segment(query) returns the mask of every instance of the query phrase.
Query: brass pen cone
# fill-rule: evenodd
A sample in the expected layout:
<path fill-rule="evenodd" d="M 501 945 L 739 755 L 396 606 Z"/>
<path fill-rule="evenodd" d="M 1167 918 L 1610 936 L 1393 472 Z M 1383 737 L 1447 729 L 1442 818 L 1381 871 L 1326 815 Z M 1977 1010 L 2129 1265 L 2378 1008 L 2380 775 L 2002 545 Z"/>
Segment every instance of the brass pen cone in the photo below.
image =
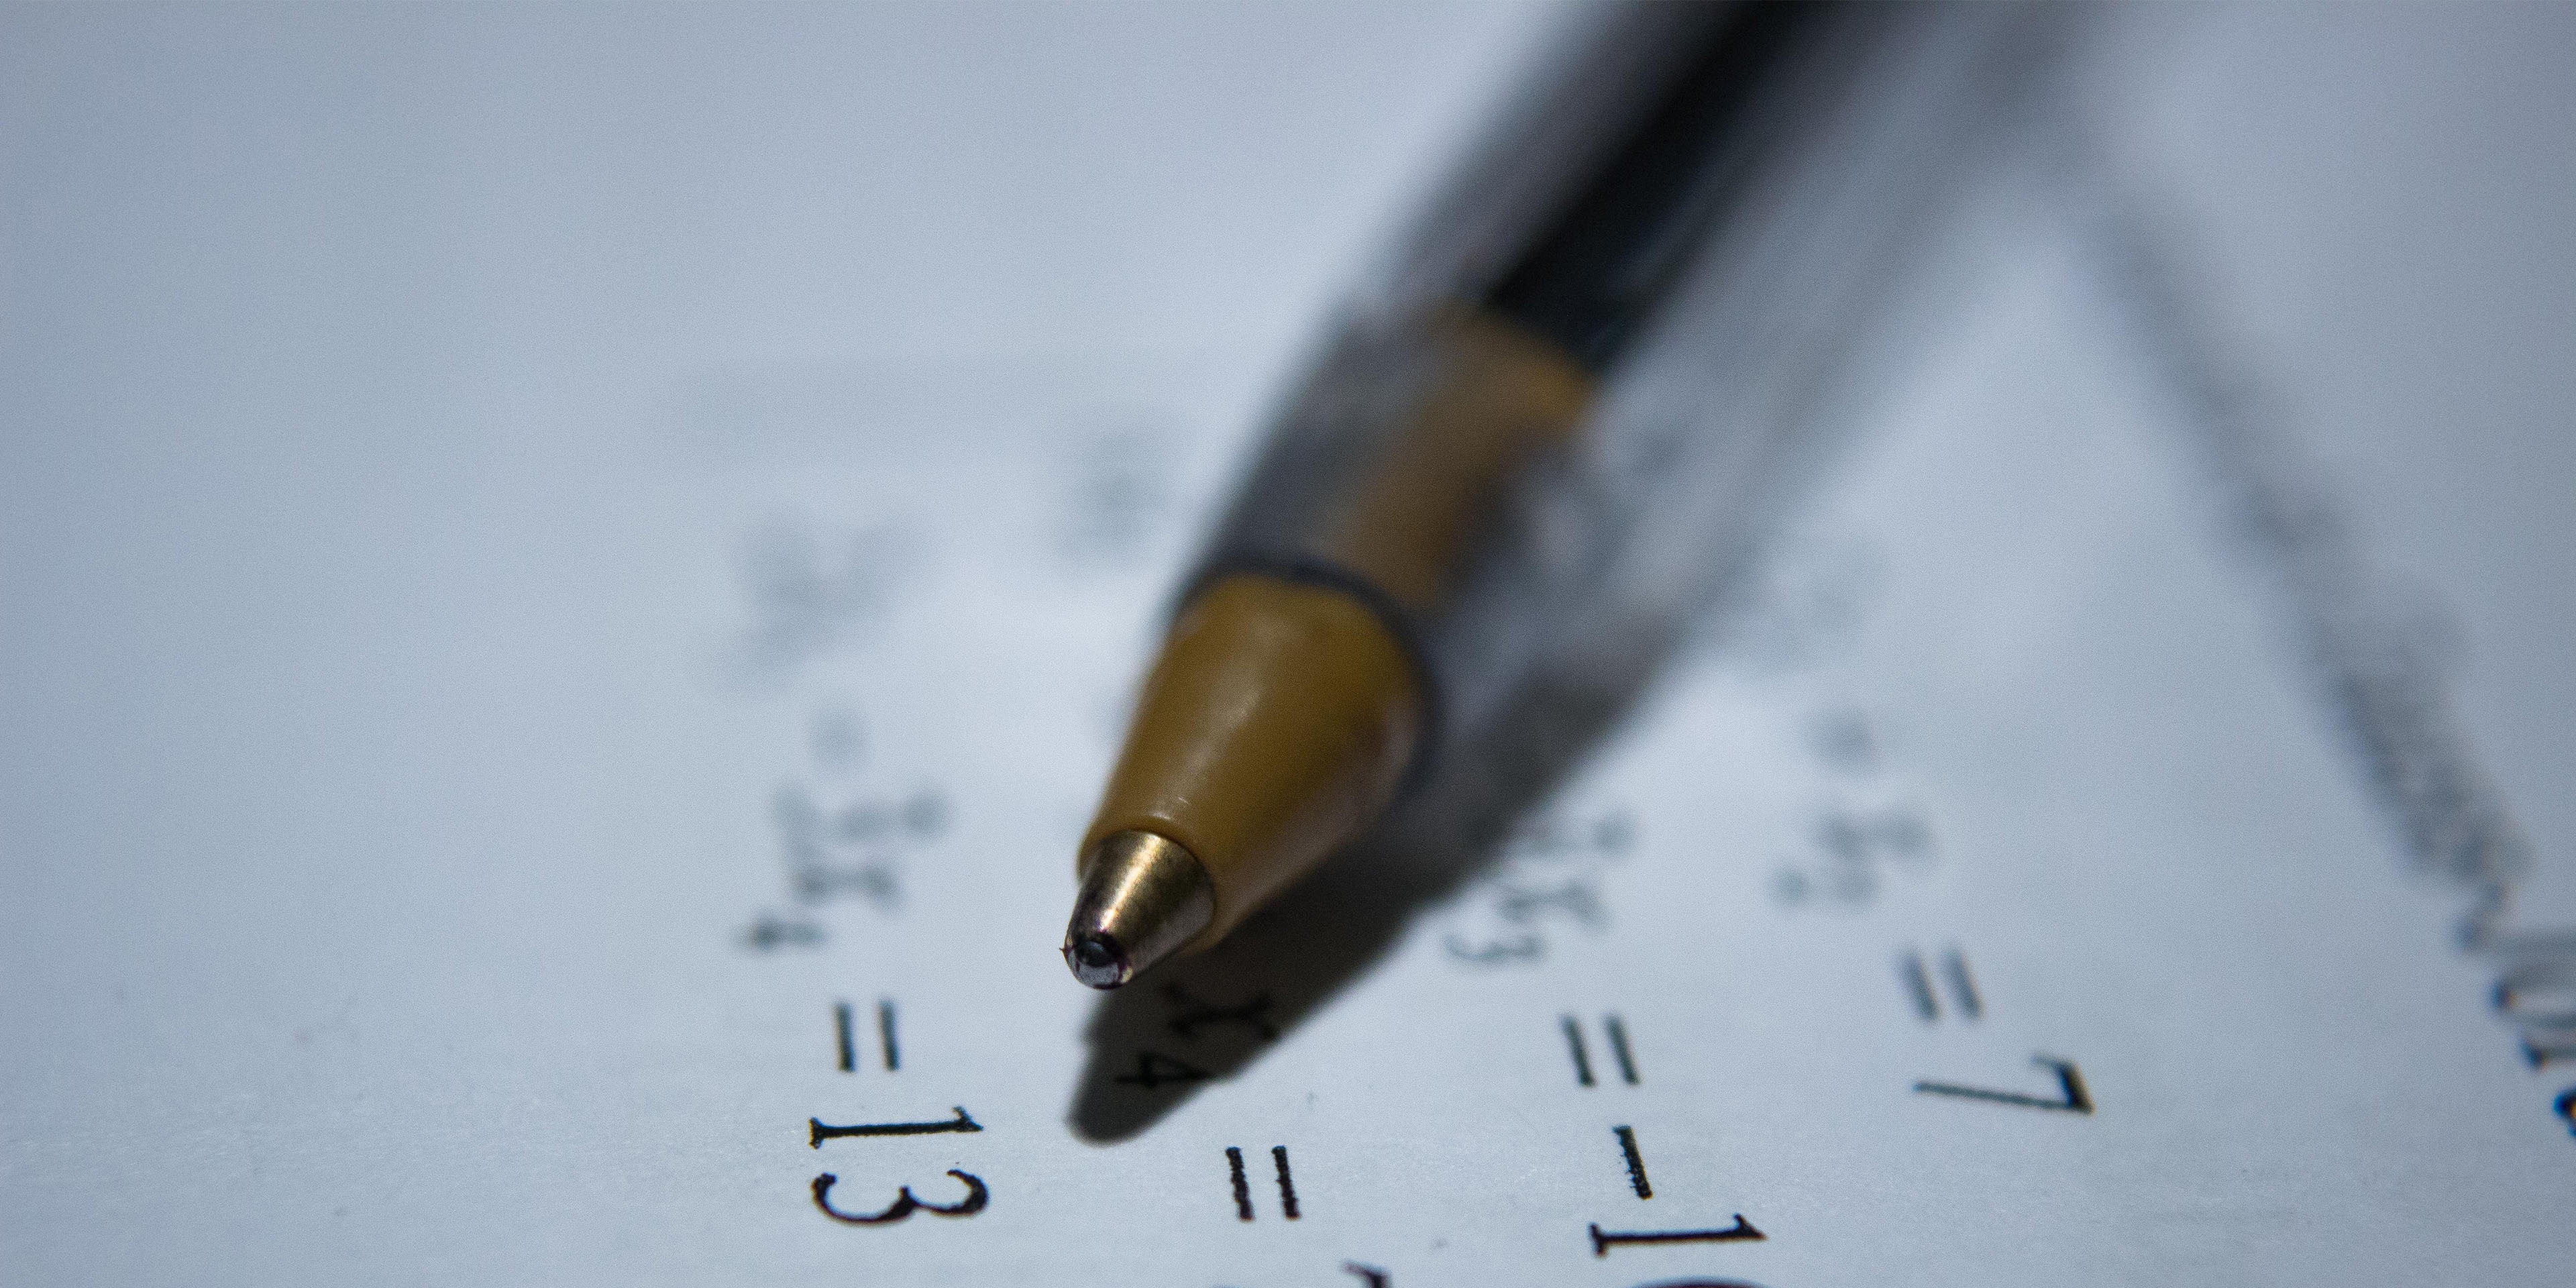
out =
<path fill-rule="evenodd" d="M 1103 838 L 1089 856 L 1061 950 L 1077 980 L 1098 990 L 1117 988 L 1189 942 L 1212 921 L 1215 909 L 1213 888 L 1203 865 L 1188 849 L 1153 833 L 1128 829 Z"/>

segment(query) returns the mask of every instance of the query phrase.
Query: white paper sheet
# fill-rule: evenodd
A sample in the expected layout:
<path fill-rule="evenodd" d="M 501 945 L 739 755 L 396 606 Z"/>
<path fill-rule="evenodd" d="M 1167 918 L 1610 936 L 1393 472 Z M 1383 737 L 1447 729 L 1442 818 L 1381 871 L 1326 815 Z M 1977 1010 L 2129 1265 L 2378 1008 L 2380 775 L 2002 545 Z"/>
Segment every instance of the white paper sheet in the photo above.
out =
<path fill-rule="evenodd" d="M 2209 18 L 2142 23 L 2101 107 L 2188 307 L 2158 312 L 2082 187 L 2035 165 L 1997 177 L 1936 274 L 1942 318 L 1872 390 L 1858 437 L 1743 598 L 1479 880 L 1339 976 L 1268 940 L 1142 982 L 1107 1024 L 1055 957 L 1078 837 L 1174 571 L 1312 311 L 1541 26 L 1528 14 L 714 13 L 202 10 L 8 13 L 10 205 L 0 750 L 0 1277 L 14 1283 L 1640 1284 L 2561 1282 L 2569 1259 L 2576 1042 L 2545 932 L 2569 877 L 2565 366 L 2570 281 L 2564 17 Z M 2490 952 L 2460 949 L 2467 885 L 2419 870 L 2402 813 L 2357 752 L 2344 664 L 2389 640 L 2478 663 L 2419 688 L 2530 862 Z M 2294 494 L 2337 515 L 2325 547 L 2247 536 L 2247 505 Z M 1394 121 L 1336 181 L 1313 121 Z M 2386 112 L 2375 159 L 2316 160 L 2359 102 Z M 1310 194 L 1305 225 L 1199 232 L 1283 190 Z M 2430 39 L 2439 69 L 2373 97 L 2345 86 Z M 2193 385 L 2237 374 L 2261 385 L 2216 421 Z M 2471 333 L 2427 354 L 2395 304 Z M 2468 248 L 2421 243 L 2465 210 L 2484 220 Z M 2397 398 L 2459 418 L 2358 414 Z M 1264 243 L 1281 258 L 1206 281 Z"/>

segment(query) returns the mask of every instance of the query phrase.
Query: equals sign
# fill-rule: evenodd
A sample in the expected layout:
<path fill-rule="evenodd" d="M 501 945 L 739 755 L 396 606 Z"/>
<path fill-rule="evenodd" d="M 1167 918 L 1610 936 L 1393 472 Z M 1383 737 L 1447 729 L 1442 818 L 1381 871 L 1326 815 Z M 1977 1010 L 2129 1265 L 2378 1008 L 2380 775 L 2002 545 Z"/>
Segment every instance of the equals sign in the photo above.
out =
<path fill-rule="evenodd" d="M 836 1002 L 834 1011 L 837 1061 L 837 1068 L 843 1072 L 855 1072 L 857 1065 L 857 1044 L 854 1036 L 853 1009 L 848 1002 Z M 900 1066 L 896 1032 L 895 1008 L 891 1000 L 879 1000 L 875 1009 L 877 1038 L 882 1067 L 888 1071 L 898 1071 Z"/>
<path fill-rule="evenodd" d="M 1566 1043 L 1577 1085 L 1588 1088 L 1598 1085 L 1593 1064 L 1582 1026 L 1575 1016 L 1566 1014 L 1560 1016 L 1560 1027 Z M 1616 1013 L 1603 1016 L 1602 1029 L 1621 1080 L 1628 1085 L 1637 1085 L 1641 1082 L 1630 1049 L 1628 1035 L 1622 1019 Z"/>
<path fill-rule="evenodd" d="M 1909 949 L 1898 958 L 1898 974 L 1917 1015 L 1924 1023 L 1936 1023 L 1941 1017 L 1941 1007 L 1933 976 L 1920 952 Z M 1983 1011 L 1982 1000 L 1963 954 L 1954 948 L 1943 952 L 1939 964 L 1940 979 L 1946 986 L 1955 1008 L 1964 1019 L 1972 1022 L 1981 1019 Z"/>

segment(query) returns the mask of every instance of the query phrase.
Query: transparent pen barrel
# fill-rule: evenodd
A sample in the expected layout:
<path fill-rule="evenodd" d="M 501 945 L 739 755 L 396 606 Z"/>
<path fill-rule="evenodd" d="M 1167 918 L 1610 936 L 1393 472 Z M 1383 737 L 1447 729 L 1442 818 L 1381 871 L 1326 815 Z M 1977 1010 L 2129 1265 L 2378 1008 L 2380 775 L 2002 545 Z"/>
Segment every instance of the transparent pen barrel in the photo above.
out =
<path fill-rule="evenodd" d="M 1533 690 L 1633 692 L 1796 502 L 1801 480 L 1832 441 L 1849 381 L 1939 227 L 2057 39 L 2063 20 L 2019 7 L 1897 10 L 1846 28 L 1768 102 L 1773 143 L 1730 207 L 1689 250 L 1666 297 L 1612 370 L 1597 378 L 1451 295 L 1382 288 L 1351 308 L 1277 425 L 1201 560 L 1202 576 L 1244 566 L 1349 575 L 1376 592 L 1420 658 L 1438 703 L 1439 761 L 1489 736 Z M 1438 540 L 1385 539 L 1406 511 Z M 1406 251 L 1406 263 L 1451 263 L 1436 246 Z M 1478 416 L 1489 421 L 1481 438 L 1441 421 Z"/>

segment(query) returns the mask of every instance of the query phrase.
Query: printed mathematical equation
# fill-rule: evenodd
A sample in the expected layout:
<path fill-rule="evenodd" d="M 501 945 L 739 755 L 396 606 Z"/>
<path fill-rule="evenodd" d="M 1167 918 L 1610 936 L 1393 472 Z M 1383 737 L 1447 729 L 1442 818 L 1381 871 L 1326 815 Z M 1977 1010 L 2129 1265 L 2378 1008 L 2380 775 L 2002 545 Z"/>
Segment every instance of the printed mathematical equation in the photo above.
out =
<path fill-rule="evenodd" d="M 1549 1029 L 1557 1111 L 1582 1118 L 1599 1160 L 1557 1234 L 1567 1255 L 1703 1273 L 1673 1282 L 1743 1284 L 1706 1275 L 1773 1241 L 1768 1217 L 1706 1192 L 1707 1142 L 1654 1093 L 1669 1082 L 1669 1064 L 1658 1064 L 1657 1019 L 1631 1007 L 1598 1005 L 1531 1016 Z M 914 1105 L 914 1113 L 814 1113 L 803 1121 L 802 1144 L 830 1165 L 809 1171 L 802 1198 L 820 1219 L 853 1231 L 962 1223 L 1024 1198 L 1011 1189 L 1013 1115 L 986 1116 L 936 1094 L 936 1036 L 908 1035 L 898 979 L 884 991 L 817 997 L 814 1058 L 856 1086 L 901 1088 L 870 1102 Z M 781 906 L 759 912 L 741 941 L 761 955 L 828 943 L 831 915 L 902 916 L 907 871 L 951 842 L 957 814 L 948 785 L 891 774 L 861 703 L 842 693 L 811 698 L 800 760 L 767 800 L 766 819 L 783 878 Z M 1511 832 L 1486 873 L 1432 931 L 1441 962 L 1496 987 L 1525 987 L 1565 935 L 1604 935 L 1616 920 L 1610 879 L 1644 844 L 1636 814 L 1623 803 L 1575 803 L 1535 813 Z M 1812 717 L 1807 750 L 1826 789 L 1809 817 L 1805 855 L 1781 867 L 1773 892 L 1783 908 L 1822 903 L 1864 908 L 1885 895 L 1889 876 L 1937 861 L 1934 827 L 1915 795 L 1891 771 L 1874 721 L 1847 706 Z M 1236 968 L 1140 979 L 1122 999 L 1132 1022 L 1114 1032 L 1096 1079 L 1112 1095 L 1178 1094 L 1231 1077 L 1283 1038 L 1309 1003 Z M 1314 1145 L 1254 1132 L 1259 1106 L 1242 1133 L 1208 1156 L 1206 1219 L 1254 1232 L 1333 1223 L 1335 1179 Z M 1968 1063 L 1960 1077 L 1891 1067 L 1887 1087 L 1938 1115 L 1941 1101 L 2086 1119 L 2098 1108 L 2076 1060 L 2043 1053 L 2027 1067 Z M 809 547 L 812 558 L 771 555 L 772 641 L 823 640 L 825 618 L 846 638 L 881 624 L 891 577 L 868 582 Z M 1897 1001 L 1922 1028 L 1982 1041 L 1998 1030 L 1991 991 L 1960 944 L 1903 945 L 1892 956 Z M 1072 507 L 1056 532 L 1071 563 L 1093 571 L 1131 557 L 1157 501 L 1133 458 L 1104 447 L 1085 483 L 1099 494 Z M 1402 1267 L 1371 1257 L 1318 1268 L 1376 1288 L 1390 1288 Z M 955 1142 L 954 1161 L 896 1152 L 897 1141 Z M 1628 1201 L 1670 1212 L 1661 1221 L 1617 1217 Z M 928 1041 L 929 1084 L 909 1047 Z M 805 627 L 782 606 L 807 601 Z"/>
<path fill-rule="evenodd" d="M 1772 897 L 1786 908 L 1814 903 L 1855 907 L 1870 905 L 1892 873 L 1923 870 L 1937 858 L 1931 824 L 1922 806 L 1886 770 L 1879 738 L 1867 715 L 1857 710 L 1837 709 L 1813 718 L 1809 751 L 1826 778 L 1826 799 L 1809 810 L 1805 857 L 1784 860 L 1772 878 Z"/>
<path fill-rule="evenodd" d="M 864 729 L 857 714 L 837 704 L 816 714 L 808 741 L 812 778 L 782 784 L 771 798 L 769 814 L 789 898 L 799 911 L 761 910 L 740 938 L 755 952 L 818 947 L 829 937 L 824 923 L 810 911 L 852 898 L 884 914 L 899 909 L 902 899 L 902 874 L 913 857 L 933 850 L 950 829 L 952 811 L 944 790 L 924 785 L 905 792 L 826 787 L 825 780 L 845 780 L 859 773 L 864 762 Z"/>
<path fill-rule="evenodd" d="M 1545 957 L 1550 932 L 1564 928 L 1599 933 L 1610 923 L 1603 886 L 1607 869 L 1629 857 L 1637 845 L 1637 827 L 1629 810 L 1615 807 L 1588 813 L 1559 812 L 1540 815 L 1513 829 L 1489 873 L 1477 881 L 1441 942 L 1450 960 L 1468 967 L 1534 965 Z"/>

